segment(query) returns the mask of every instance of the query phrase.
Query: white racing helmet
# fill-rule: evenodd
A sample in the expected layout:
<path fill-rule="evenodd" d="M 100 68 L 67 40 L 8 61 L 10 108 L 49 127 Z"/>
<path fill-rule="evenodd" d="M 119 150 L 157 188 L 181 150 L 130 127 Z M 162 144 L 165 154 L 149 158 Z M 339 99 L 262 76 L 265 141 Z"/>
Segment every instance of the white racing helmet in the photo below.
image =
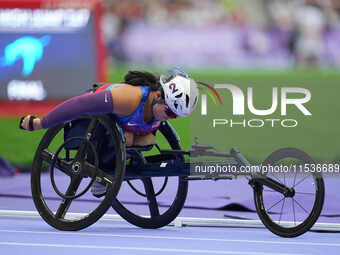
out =
<path fill-rule="evenodd" d="M 176 67 L 169 70 L 164 74 L 160 78 L 160 82 L 164 92 L 165 102 L 168 106 L 176 115 L 185 117 L 191 114 L 197 105 L 199 93 L 198 87 L 195 81 L 185 72 L 179 68 Z"/>

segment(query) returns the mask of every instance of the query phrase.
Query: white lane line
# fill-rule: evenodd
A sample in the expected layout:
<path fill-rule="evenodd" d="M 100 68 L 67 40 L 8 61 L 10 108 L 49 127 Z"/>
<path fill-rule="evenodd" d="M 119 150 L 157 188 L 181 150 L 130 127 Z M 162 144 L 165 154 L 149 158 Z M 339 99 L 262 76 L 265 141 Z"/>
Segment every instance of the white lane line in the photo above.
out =
<path fill-rule="evenodd" d="M 177 217 L 173 222 L 168 225 L 172 226 L 181 227 L 185 225 L 188 226 L 199 226 L 222 227 L 226 227 L 249 228 L 266 228 L 260 220 L 244 220 L 228 219 L 204 218 L 182 217 Z M 0 210 L 0 219 L 7 217 L 14 218 L 18 218 L 41 219 L 40 215 L 35 211 L 27 211 L 5 210 Z M 316 222 L 311 230 L 337 231 L 340 231 L 340 224 L 336 223 L 320 223 Z M 113 214 L 104 214 L 99 222 L 105 221 L 126 222 L 119 215 Z M 83 217 L 87 215 L 86 213 L 68 213 L 67 215 L 70 219 L 74 217 L 76 218 Z M 281 221 L 281 224 L 285 225 L 287 224 L 291 224 L 294 222 L 285 222 Z"/>
<path fill-rule="evenodd" d="M 174 252 L 183 254 L 184 253 L 192 253 L 215 254 L 227 254 L 248 255 L 305 255 L 300 253 L 299 254 L 295 253 L 272 253 L 260 252 L 232 251 L 210 250 L 187 249 L 159 248 L 134 247 L 114 246 L 108 246 L 86 245 L 64 244 L 37 243 L 33 243 L 11 242 L 0 242 L 0 245 L 9 246 L 15 246 L 38 247 L 42 247 L 65 248 L 69 248 L 92 249 L 101 249 L 135 251 L 161 252 Z"/>
<path fill-rule="evenodd" d="M 33 234 L 60 235 L 84 236 L 112 237 L 123 238 L 132 238 L 155 239 L 178 240 L 202 241 L 230 242 L 250 243 L 265 244 L 270 244 L 289 245 L 293 245 L 316 246 L 327 246 L 340 247 L 340 243 L 335 243 L 313 242 L 307 242 L 285 241 L 276 241 L 254 240 L 231 239 L 215 238 L 207 238 L 189 237 L 173 236 L 139 235 L 135 235 L 113 234 L 95 233 L 73 232 L 67 232 L 41 231 L 7 230 L 1 230 L 0 228 L 0 232 L 13 233 Z"/>

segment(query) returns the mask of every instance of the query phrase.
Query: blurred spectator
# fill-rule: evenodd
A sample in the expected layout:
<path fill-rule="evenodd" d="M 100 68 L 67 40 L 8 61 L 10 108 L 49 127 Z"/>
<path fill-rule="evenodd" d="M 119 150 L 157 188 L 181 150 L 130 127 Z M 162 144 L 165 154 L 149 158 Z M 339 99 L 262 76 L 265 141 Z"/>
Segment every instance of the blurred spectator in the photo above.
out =
<path fill-rule="evenodd" d="M 340 0 L 212 0 L 107 0 L 103 0 L 106 8 L 106 12 L 103 26 L 112 62 L 124 62 L 128 60 L 126 45 L 122 45 L 122 39 L 132 25 L 137 24 L 143 24 L 151 29 L 157 27 L 166 30 L 179 28 L 200 29 L 205 30 L 219 27 L 234 31 L 240 34 L 246 34 L 246 48 L 251 56 L 263 56 L 277 50 L 285 51 L 295 57 L 295 63 L 300 66 L 318 66 L 323 64 L 326 58 L 325 47 L 325 31 L 329 30 L 340 29 L 339 15 L 340 11 Z"/>
<path fill-rule="evenodd" d="M 292 35 L 292 52 L 294 53 L 297 65 L 302 67 L 319 66 L 321 63 L 323 55 L 323 33 L 326 25 L 326 21 L 325 16 L 320 6 L 316 5 L 314 0 L 307 0 L 305 1 L 296 1 L 292 3 L 293 5 L 293 16 L 294 26 L 295 30 Z"/>
<path fill-rule="evenodd" d="M 269 8 L 271 16 L 278 29 L 290 33 L 290 41 L 288 47 L 294 56 L 297 65 L 302 67 L 319 66 L 323 64 L 325 54 L 325 46 L 324 37 L 326 29 L 338 26 L 339 22 L 339 13 L 336 7 L 340 5 L 334 5 L 334 3 L 338 3 L 338 1 L 326 0 L 297 0 L 293 1 L 283 0 L 270 1 Z"/>
<path fill-rule="evenodd" d="M 115 61 L 120 62 L 124 62 L 127 60 L 125 55 L 124 48 L 121 41 L 121 37 L 129 25 L 134 22 L 142 21 L 145 16 L 145 10 L 142 1 L 128 0 L 121 1 L 117 0 L 104 1 L 105 7 L 105 12 L 102 24 L 110 59 L 111 65 Z"/>

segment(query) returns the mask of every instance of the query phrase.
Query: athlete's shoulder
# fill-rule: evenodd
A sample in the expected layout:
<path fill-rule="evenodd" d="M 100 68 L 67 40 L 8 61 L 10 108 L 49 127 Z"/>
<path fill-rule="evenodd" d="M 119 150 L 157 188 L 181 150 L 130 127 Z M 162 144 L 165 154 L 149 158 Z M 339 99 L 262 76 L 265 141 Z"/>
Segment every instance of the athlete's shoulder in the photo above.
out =
<path fill-rule="evenodd" d="M 127 85 L 129 84 L 125 84 L 121 86 L 116 88 L 111 88 L 110 90 L 114 104 L 114 111 L 115 113 L 120 115 L 121 116 L 126 116 L 132 113 L 139 105 L 142 99 L 142 93 L 141 89 L 137 86 Z"/>
<path fill-rule="evenodd" d="M 110 88 L 111 92 L 114 93 L 120 93 L 125 94 L 125 95 L 134 97 L 135 96 L 140 97 L 142 96 L 142 92 L 140 87 L 139 86 L 135 86 L 127 84 L 117 84 L 117 86 Z"/>

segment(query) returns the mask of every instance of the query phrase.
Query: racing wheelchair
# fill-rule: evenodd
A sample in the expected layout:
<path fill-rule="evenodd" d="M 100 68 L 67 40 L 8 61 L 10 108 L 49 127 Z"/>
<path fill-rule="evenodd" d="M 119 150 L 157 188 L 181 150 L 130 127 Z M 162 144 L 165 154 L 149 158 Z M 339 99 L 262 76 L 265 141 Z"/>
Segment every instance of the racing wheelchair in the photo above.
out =
<path fill-rule="evenodd" d="M 256 211 L 263 224 L 273 233 L 282 237 L 296 237 L 308 231 L 317 220 L 322 210 L 324 199 L 324 182 L 320 173 L 299 171 L 296 166 L 315 163 L 305 152 L 294 148 L 283 148 L 272 153 L 263 161 L 262 166 L 280 166 L 290 164 L 288 171 L 263 171 L 259 170 L 248 172 L 239 169 L 252 166 L 236 148 L 232 148 L 230 153 L 218 152 L 211 146 L 194 143 L 191 150 L 181 150 L 179 137 L 169 122 L 162 122 L 155 134 L 163 140 L 163 144 L 158 143 L 129 147 L 124 147 L 125 137 L 123 131 L 114 117 L 109 115 L 85 115 L 78 119 L 48 129 L 41 141 L 35 154 L 31 177 L 31 187 L 34 203 L 41 217 L 50 225 L 59 230 L 79 230 L 90 226 L 102 217 L 111 206 L 125 220 L 141 228 L 158 228 L 168 225 L 178 216 L 184 206 L 188 191 L 188 182 L 192 180 L 208 180 L 233 179 L 240 175 L 245 176 L 252 187 Z M 186 157 L 192 158 L 201 156 L 216 157 L 224 159 L 218 163 L 236 170 L 231 172 L 215 174 L 204 174 L 193 171 L 197 163 L 187 162 Z M 123 184 L 142 200 L 131 207 L 131 203 L 119 198 Z M 94 200 L 89 190 L 96 181 L 106 186 L 107 191 L 103 197 Z M 80 201 L 80 209 L 87 213 L 77 217 L 69 211 L 75 201 Z M 169 204 L 165 206 L 157 200 L 169 184 L 171 186 L 170 195 L 166 197 Z M 58 200 L 51 196 L 51 190 L 58 195 Z M 143 211 L 132 209 L 143 206 Z M 89 209 L 89 203 L 93 208 Z"/>

